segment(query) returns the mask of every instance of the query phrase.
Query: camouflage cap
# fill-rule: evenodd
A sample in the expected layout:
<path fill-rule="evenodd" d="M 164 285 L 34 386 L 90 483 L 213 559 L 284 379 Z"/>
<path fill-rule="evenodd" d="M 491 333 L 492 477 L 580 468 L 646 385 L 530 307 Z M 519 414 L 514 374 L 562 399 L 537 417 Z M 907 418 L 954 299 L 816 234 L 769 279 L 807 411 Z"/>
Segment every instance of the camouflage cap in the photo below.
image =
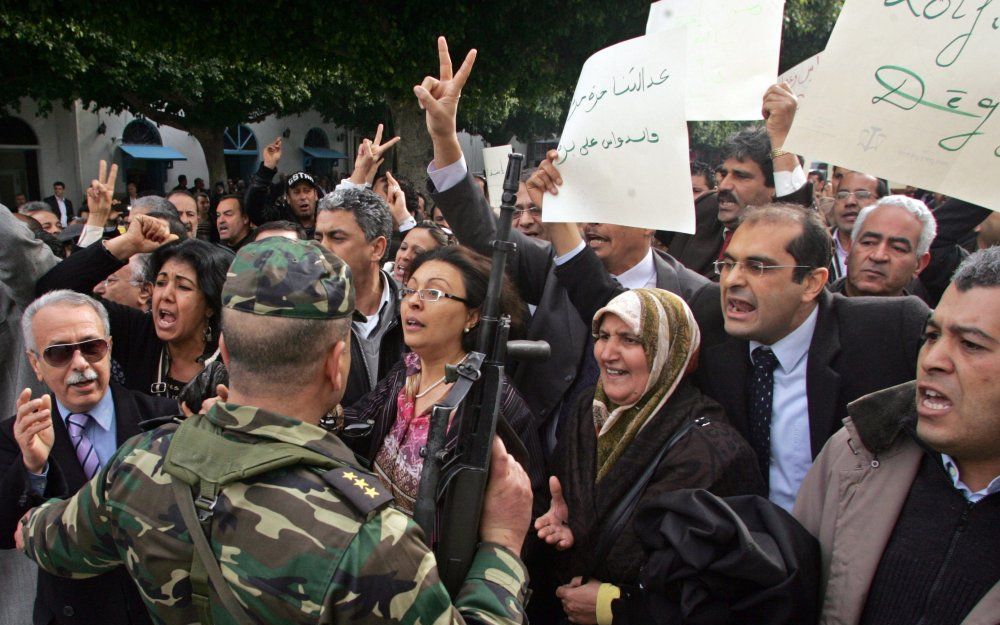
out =
<path fill-rule="evenodd" d="M 223 306 L 234 310 L 267 316 L 307 319 L 335 319 L 351 315 L 355 307 L 355 292 L 349 268 L 343 260 L 314 241 L 291 240 L 284 237 L 272 237 L 246 245 L 238 252 L 228 272 L 222 294 Z"/>

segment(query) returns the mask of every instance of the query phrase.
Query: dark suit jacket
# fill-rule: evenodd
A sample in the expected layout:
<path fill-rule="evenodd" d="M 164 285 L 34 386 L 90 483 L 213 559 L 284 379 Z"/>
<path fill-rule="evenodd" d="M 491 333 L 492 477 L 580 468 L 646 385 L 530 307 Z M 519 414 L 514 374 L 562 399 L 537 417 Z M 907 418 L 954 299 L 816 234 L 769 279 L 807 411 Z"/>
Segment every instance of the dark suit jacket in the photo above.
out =
<path fill-rule="evenodd" d="M 524 301 L 538 306 L 530 322 L 527 339 L 548 341 L 552 349 L 552 356 L 548 361 L 519 363 L 512 377 L 513 385 L 519 390 L 534 414 L 540 428 L 544 428 L 576 378 L 589 334 L 589 319 L 586 324 L 555 275 L 554 253 L 550 243 L 530 238 L 513 229 L 512 238 L 517 245 L 517 252 L 509 257 L 507 269 Z M 472 177 L 468 174 L 465 180 L 452 188 L 440 193 L 431 187 L 434 201 L 442 211 L 460 243 L 484 254 L 491 254 L 490 243 L 496 236 L 496 217 Z M 699 275 L 687 269 L 667 254 L 654 251 L 658 287 L 677 293 L 691 304 L 692 309 L 709 311 L 704 323 L 721 325 L 718 287 Z M 567 264 L 575 266 L 585 263 L 579 271 L 588 276 L 607 276 L 607 271 L 589 249 Z M 595 312 L 605 300 L 593 307 Z"/>
<path fill-rule="evenodd" d="M 43 201 L 49 205 L 55 213 L 56 215 L 61 217 L 61 212 L 57 201 L 54 195 L 45 197 Z M 64 201 L 66 206 L 67 216 L 67 224 L 76 216 L 71 200 L 64 197 Z"/>
<path fill-rule="evenodd" d="M 812 456 L 816 456 L 847 415 L 847 404 L 862 396 L 915 378 L 917 354 L 920 348 L 923 326 L 931 310 L 918 297 L 846 297 L 824 291 L 820 295 L 817 322 L 808 353 L 807 376 L 807 393 Z M 703 328 L 704 337 L 698 373 L 698 384 L 706 394 L 722 404 L 730 421 L 744 436 L 748 435 L 746 392 L 746 381 L 750 365 L 748 341 L 725 335 L 713 336 Z"/>
<path fill-rule="evenodd" d="M 112 572 L 95 577 L 77 580 L 57 577 L 39 569 L 34 622 L 81 625 L 86 624 L 146 624 L 151 622 L 134 584 L 125 569 L 120 568 Z M 87 483 L 53 396 L 53 412 L 52 419 L 55 437 L 49 460 L 46 488 L 43 496 L 39 498 L 29 491 L 26 470 L 21 460 L 21 453 L 13 434 L 13 416 L 0 423 L 0 548 L 13 549 L 13 535 L 18 521 L 29 509 L 53 497 L 65 498 L 70 496 Z M 140 422 L 148 419 L 178 414 L 176 401 L 140 394 L 111 382 L 110 389 L 114 400 L 116 439 L 119 446 L 132 436 L 141 433 Z"/>

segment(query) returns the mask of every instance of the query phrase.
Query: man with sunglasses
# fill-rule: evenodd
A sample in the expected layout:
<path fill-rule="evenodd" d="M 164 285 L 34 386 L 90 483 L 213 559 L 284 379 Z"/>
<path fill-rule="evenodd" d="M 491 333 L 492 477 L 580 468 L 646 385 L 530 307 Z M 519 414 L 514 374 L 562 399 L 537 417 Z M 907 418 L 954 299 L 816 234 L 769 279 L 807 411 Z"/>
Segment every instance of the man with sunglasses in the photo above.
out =
<path fill-rule="evenodd" d="M 140 433 L 140 421 L 179 413 L 176 402 L 136 393 L 110 382 L 110 325 L 104 307 L 88 296 L 59 289 L 42 296 L 27 307 L 22 319 L 23 338 L 34 373 L 53 392 L 33 398 L 30 389 L 24 389 L 16 401 L 16 415 L 0 424 L 0 549 L 10 549 L 16 524 L 24 513 L 48 499 L 70 497 L 96 475 L 126 439 Z M 35 610 L 35 623 L 149 623 L 149 619 L 134 586 L 122 568 L 99 576 L 73 580 L 39 572 Z"/>

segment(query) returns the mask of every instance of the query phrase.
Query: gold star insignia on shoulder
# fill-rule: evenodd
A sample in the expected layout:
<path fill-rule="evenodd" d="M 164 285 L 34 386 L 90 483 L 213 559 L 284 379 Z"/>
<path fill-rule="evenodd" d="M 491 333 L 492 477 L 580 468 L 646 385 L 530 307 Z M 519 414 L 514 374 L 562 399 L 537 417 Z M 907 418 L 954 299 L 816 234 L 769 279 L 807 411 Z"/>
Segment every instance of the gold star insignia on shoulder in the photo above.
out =
<path fill-rule="evenodd" d="M 356 479 L 355 478 L 354 483 L 359 489 L 363 489 L 369 487 L 369 485 L 365 479 L 361 478 L 360 479 Z"/>
<path fill-rule="evenodd" d="M 378 489 L 378 478 L 354 467 L 343 468 L 343 467 L 323 473 L 323 479 L 362 514 L 367 515 L 384 507 L 393 501 L 391 494 Z"/>
<path fill-rule="evenodd" d="M 367 496 L 372 499 L 374 499 L 379 495 L 378 491 L 374 488 L 365 488 L 364 491 L 366 496 Z"/>
<path fill-rule="evenodd" d="M 343 478 L 350 480 L 355 480 L 358 478 L 357 474 L 352 471 L 345 471 L 343 474 Z"/>

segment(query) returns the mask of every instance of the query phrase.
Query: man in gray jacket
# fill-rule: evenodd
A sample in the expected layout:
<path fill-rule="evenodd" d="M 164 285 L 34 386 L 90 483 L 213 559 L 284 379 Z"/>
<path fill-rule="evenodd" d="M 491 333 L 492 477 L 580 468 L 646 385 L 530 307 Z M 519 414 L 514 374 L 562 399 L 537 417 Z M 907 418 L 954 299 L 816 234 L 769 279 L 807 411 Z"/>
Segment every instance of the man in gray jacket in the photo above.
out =
<path fill-rule="evenodd" d="M 871 394 L 850 404 L 844 428 L 830 439 L 802 484 L 793 513 L 820 542 L 823 562 L 822 623 L 943 623 L 969 625 L 995 625 L 1000 606 L 1000 454 L 1000 316 L 1000 247 L 974 253 L 961 265 L 928 322 L 918 359 L 917 380 Z"/>

